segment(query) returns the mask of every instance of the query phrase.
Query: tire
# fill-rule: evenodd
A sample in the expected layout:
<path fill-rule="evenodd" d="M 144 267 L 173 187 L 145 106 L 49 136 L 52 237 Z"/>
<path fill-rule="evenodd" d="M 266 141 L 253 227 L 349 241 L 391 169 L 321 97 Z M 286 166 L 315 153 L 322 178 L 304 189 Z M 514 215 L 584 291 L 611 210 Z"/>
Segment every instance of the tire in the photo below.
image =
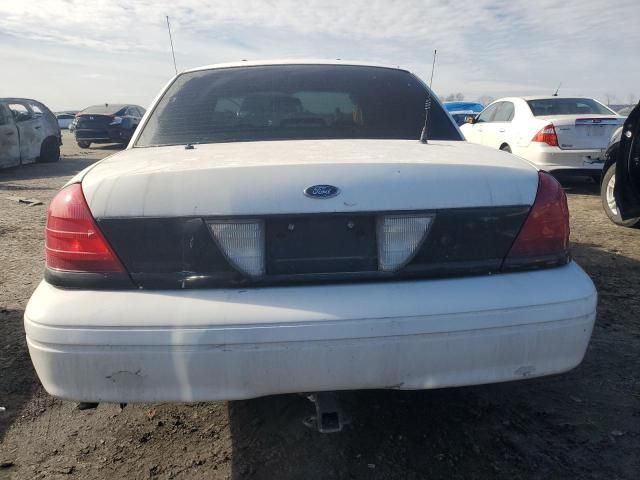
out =
<path fill-rule="evenodd" d="M 77 145 L 81 148 L 89 148 L 91 144 L 91 142 L 85 141 L 77 141 Z"/>
<path fill-rule="evenodd" d="M 57 162 L 60 157 L 60 147 L 58 139 L 55 137 L 47 137 L 43 142 L 41 146 L 40 155 L 38 159 L 38 163 L 48 163 Z"/>
<path fill-rule="evenodd" d="M 600 194 L 603 207 L 606 214 L 613 223 L 620 226 L 629 227 L 633 227 L 640 226 L 640 217 L 626 220 L 622 220 L 616 206 L 614 197 L 613 196 L 613 189 L 615 185 L 615 164 L 612 164 L 604 175 L 601 186 L 601 192 Z"/>
<path fill-rule="evenodd" d="M 502 151 L 504 151 L 508 153 L 512 153 L 512 151 L 509 145 L 507 144 L 505 144 L 500 147 L 501 152 Z"/>

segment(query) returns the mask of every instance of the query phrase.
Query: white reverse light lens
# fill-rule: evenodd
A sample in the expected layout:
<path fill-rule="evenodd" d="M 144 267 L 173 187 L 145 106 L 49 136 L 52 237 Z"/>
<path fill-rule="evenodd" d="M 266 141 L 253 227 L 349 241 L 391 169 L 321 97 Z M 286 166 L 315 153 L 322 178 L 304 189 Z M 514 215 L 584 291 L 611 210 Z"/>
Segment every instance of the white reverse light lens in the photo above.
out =
<path fill-rule="evenodd" d="M 390 215 L 377 217 L 378 259 L 379 269 L 383 271 L 395 271 L 400 269 L 413 257 L 426 235 L 433 221 L 433 215 Z"/>
<path fill-rule="evenodd" d="M 258 220 L 249 220 L 247 221 L 217 222 L 209 223 L 209 227 L 222 250 L 234 267 L 244 273 L 253 277 L 257 277 L 265 274 L 265 239 L 263 222 Z"/>

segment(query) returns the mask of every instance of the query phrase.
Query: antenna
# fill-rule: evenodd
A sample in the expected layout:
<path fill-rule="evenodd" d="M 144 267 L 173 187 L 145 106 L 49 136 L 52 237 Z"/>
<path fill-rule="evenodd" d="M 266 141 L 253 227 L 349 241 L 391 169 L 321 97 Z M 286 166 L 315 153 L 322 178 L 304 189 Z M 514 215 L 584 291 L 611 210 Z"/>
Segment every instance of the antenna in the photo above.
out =
<path fill-rule="evenodd" d="M 176 75 L 178 74 L 173 43 L 170 25 L 169 18 L 169 16 L 166 16 L 166 18 L 168 30 L 170 40 L 171 48 L 173 59 L 174 67 Z"/>
<path fill-rule="evenodd" d="M 555 92 L 552 96 L 556 97 L 558 96 L 558 92 L 562 85 L 562 82 L 560 82 Z"/>
<path fill-rule="evenodd" d="M 434 73 L 436 60 L 437 51 L 438 50 L 434 49 L 433 61 L 428 93 L 427 98 L 425 102 L 425 121 L 420 137 L 420 142 L 425 144 L 429 142 L 427 142 L 427 132 L 429 115 L 431 104 L 431 91 Z"/>

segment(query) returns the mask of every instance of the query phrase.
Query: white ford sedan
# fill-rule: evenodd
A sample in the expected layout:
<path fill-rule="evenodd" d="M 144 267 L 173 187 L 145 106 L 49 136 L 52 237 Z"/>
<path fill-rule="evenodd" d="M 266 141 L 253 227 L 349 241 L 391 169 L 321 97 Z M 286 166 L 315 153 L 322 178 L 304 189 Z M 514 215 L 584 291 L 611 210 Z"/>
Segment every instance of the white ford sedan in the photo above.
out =
<path fill-rule="evenodd" d="M 424 105 L 429 91 L 419 79 L 405 70 L 337 62 L 241 63 L 195 69 L 178 75 L 158 97 L 126 149 L 86 169 L 69 182 L 50 203 L 46 231 L 46 271 L 25 312 L 25 326 L 30 353 L 41 382 L 52 395 L 86 402 L 187 401 L 243 399 L 273 394 L 361 389 L 425 389 L 516 380 L 568 371 L 581 362 L 591 334 L 596 312 L 596 292 L 590 279 L 570 257 L 567 200 L 558 182 L 518 157 L 466 142 L 436 99 L 428 116 L 427 143 L 418 141 L 425 119 Z"/>
<path fill-rule="evenodd" d="M 477 117 L 460 128 L 468 142 L 480 144 L 512 153 L 527 159 L 543 170 L 555 173 L 595 176 L 599 181 L 605 159 L 605 155 L 609 140 L 614 131 L 624 122 L 624 118 L 594 99 L 586 98 L 553 97 L 510 97 L 497 100 L 485 108 Z"/>

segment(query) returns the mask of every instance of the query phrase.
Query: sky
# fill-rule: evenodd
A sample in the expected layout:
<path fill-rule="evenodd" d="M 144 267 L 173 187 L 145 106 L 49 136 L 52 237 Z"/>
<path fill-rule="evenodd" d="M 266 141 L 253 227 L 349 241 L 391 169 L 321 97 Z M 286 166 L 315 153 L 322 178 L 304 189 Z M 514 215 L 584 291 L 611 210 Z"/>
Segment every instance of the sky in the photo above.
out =
<path fill-rule="evenodd" d="M 469 101 L 484 96 L 551 94 L 562 81 L 561 94 L 590 96 L 609 103 L 637 102 L 640 95 L 640 0 L 401 0 L 306 0 L 0 0 L 0 96 L 30 97 L 42 101 L 54 110 L 79 109 L 98 103 L 133 103 L 147 107 L 174 73 L 165 15 L 170 16 L 178 70 L 216 63 L 242 60 L 321 58 L 366 61 L 407 68 L 428 81 L 435 48 L 438 52 L 433 88 L 440 97 L 461 91 Z"/>

